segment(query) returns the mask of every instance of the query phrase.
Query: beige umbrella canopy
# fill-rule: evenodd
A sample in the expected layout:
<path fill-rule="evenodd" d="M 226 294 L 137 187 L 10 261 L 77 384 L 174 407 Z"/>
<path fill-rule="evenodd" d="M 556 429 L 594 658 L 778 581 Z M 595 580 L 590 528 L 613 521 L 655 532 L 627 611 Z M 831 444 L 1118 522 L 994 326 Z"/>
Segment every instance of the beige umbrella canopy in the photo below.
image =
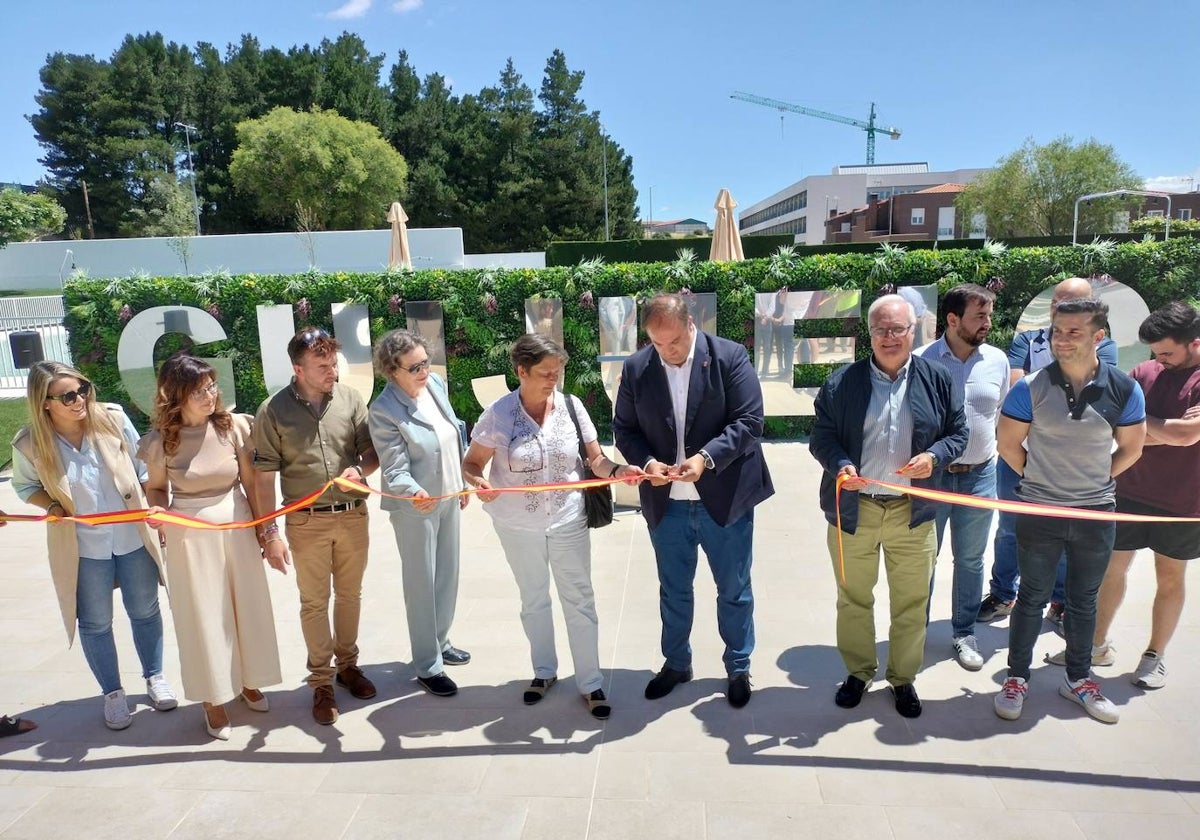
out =
<path fill-rule="evenodd" d="M 388 265 L 389 269 L 400 267 L 412 269 L 412 263 L 408 239 L 406 224 L 408 217 L 399 202 L 393 202 L 390 206 L 386 220 L 391 224 L 391 239 L 389 252 Z"/>
<path fill-rule="evenodd" d="M 745 259 L 739 233 L 733 211 L 738 204 L 731 196 L 728 189 L 722 188 L 719 193 L 714 206 L 717 211 L 717 216 L 709 261 L 741 261 Z"/>

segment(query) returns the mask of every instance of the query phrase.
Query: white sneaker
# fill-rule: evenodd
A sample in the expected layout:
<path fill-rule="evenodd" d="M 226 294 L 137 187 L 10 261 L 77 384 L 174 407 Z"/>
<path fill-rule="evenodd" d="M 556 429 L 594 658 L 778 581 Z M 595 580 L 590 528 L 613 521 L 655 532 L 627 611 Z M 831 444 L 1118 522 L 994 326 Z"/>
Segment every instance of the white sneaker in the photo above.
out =
<path fill-rule="evenodd" d="M 127 728 L 132 722 L 132 715 L 129 708 L 124 689 L 118 689 L 105 696 L 104 716 L 106 726 L 113 730 L 121 730 Z"/>
<path fill-rule="evenodd" d="M 985 661 L 978 648 L 977 640 L 974 635 L 953 639 L 953 647 L 957 661 L 963 668 L 969 671 L 979 671 L 983 666 Z"/>
<path fill-rule="evenodd" d="M 1089 678 L 1073 682 L 1065 679 L 1058 689 L 1060 695 L 1084 707 L 1088 714 L 1098 720 L 1108 723 L 1116 723 L 1119 719 L 1119 713 L 1116 706 L 1103 696 L 1097 683 Z"/>
<path fill-rule="evenodd" d="M 179 704 L 175 693 L 162 674 L 154 674 L 146 682 L 147 690 L 151 703 L 156 710 L 163 711 L 175 709 Z"/>
<path fill-rule="evenodd" d="M 1091 660 L 1092 666 L 1112 666 L 1115 662 L 1115 647 L 1107 640 L 1102 646 L 1093 646 Z M 1064 649 L 1053 655 L 1048 654 L 1044 657 L 1044 661 L 1050 664 L 1062 667 L 1066 666 L 1066 650 Z"/>
<path fill-rule="evenodd" d="M 1162 658 L 1154 652 L 1146 651 L 1142 656 L 1133 676 L 1132 682 L 1137 686 L 1148 689 L 1156 689 L 1164 686 L 1167 672 Z"/>
<path fill-rule="evenodd" d="M 1021 714 L 1024 700 L 1027 690 L 1027 682 L 1024 678 L 1010 677 L 1005 680 L 999 693 L 994 699 L 994 711 L 1000 717 L 1007 720 L 1017 720 Z"/>

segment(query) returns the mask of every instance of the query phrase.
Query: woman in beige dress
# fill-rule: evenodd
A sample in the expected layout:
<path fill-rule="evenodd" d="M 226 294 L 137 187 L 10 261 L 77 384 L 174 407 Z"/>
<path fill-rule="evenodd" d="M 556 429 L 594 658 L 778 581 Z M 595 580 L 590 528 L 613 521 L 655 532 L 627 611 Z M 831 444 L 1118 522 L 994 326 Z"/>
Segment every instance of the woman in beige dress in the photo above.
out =
<path fill-rule="evenodd" d="M 252 529 L 210 530 L 169 526 L 160 528 L 166 539 L 166 570 L 171 593 L 171 608 L 179 649 L 185 698 L 203 701 L 206 731 L 214 738 L 228 741 L 232 728 L 223 704 L 240 697 L 252 711 L 267 712 L 270 704 L 260 688 L 282 682 L 270 594 L 260 547 Z M 148 467 L 147 497 L 153 513 L 169 506 L 175 512 L 210 522 L 249 521 L 260 514 L 254 489 L 253 444 L 250 416 L 230 413 L 222 406 L 214 369 L 201 359 L 179 353 L 164 362 L 158 377 L 154 430 L 142 438 L 138 455 Z"/>

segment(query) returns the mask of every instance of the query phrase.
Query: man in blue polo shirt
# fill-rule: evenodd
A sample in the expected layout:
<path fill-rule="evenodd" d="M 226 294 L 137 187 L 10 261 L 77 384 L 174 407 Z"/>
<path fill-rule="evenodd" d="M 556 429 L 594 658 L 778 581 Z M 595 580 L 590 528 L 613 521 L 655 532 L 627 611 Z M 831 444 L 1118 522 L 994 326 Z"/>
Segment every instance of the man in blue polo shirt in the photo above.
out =
<path fill-rule="evenodd" d="M 978 622 L 989 622 L 1009 615 L 1015 603 L 1018 577 L 1015 531 L 1016 515 L 1002 512 L 998 515 L 993 547 L 993 560 L 988 594 L 979 605 Z M 1052 362 L 1049 328 L 1037 328 L 1019 333 L 1013 338 L 1008 353 L 1011 386 L 1026 375 L 1043 368 Z M 1090 297 L 1092 293 L 1091 281 L 1081 277 L 1070 277 L 1055 285 L 1050 307 L 1051 318 L 1061 302 L 1065 300 Z M 1051 601 L 1045 617 L 1061 635 L 1062 629 L 1065 580 L 1065 561 L 1060 563 Z M 996 487 L 998 499 L 1016 501 L 1015 488 L 1019 478 L 1001 458 L 996 470 Z M 1118 365 L 1118 347 L 1111 337 L 1105 337 L 1095 351 L 1101 362 L 1114 366 Z"/>
<path fill-rule="evenodd" d="M 1144 398 L 1140 387 L 1131 377 L 1100 361 L 1095 350 L 1104 337 L 1108 306 L 1096 298 L 1061 301 L 1052 318 L 1051 344 L 1056 361 L 1016 383 L 1005 400 L 997 432 L 999 454 L 1021 478 L 1016 490 L 1020 501 L 1098 511 L 1115 509 L 1115 478 L 1139 459 L 1146 434 Z M 1090 675 L 1097 595 L 1108 565 L 1115 534 L 1114 522 L 1020 514 L 1016 522 L 1016 533 L 1021 584 L 1010 622 L 1008 677 L 993 704 L 998 717 L 1014 720 L 1020 717 L 1029 679 L 1033 648 L 1061 555 L 1067 554 L 1065 622 L 1066 675 L 1058 693 L 1081 706 L 1097 720 L 1115 724 L 1120 715 Z"/>

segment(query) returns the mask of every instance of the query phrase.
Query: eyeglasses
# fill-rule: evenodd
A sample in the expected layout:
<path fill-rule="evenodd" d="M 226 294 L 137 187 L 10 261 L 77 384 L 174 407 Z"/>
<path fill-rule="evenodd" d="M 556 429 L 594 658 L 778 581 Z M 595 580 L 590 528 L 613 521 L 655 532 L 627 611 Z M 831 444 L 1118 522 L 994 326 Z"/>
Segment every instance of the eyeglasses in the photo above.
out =
<path fill-rule="evenodd" d="M 85 399 L 91 393 L 93 385 L 89 382 L 83 382 L 77 390 L 68 392 L 58 395 L 48 395 L 47 399 L 60 402 L 65 406 L 69 406 L 74 405 L 77 399 Z"/>
<path fill-rule="evenodd" d="M 546 460 L 544 443 L 539 435 L 523 435 L 519 434 L 510 440 L 507 452 L 510 473 L 518 474 L 539 473 L 545 469 Z"/>
<path fill-rule="evenodd" d="M 427 359 L 405 368 L 400 368 L 411 375 L 417 375 L 422 371 L 430 368 L 431 362 L 429 358 L 425 358 Z"/>
<path fill-rule="evenodd" d="M 875 338 L 901 338 L 913 330 L 914 325 L 910 324 L 903 327 L 878 327 L 869 329 L 869 334 Z"/>
<path fill-rule="evenodd" d="M 194 401 L 201 402 L 207 399 L 208 397 L 217 395 L 220 389 L 217 383 L 213 382 L 208 386 L 192 392 L 190 396 Z"/>

